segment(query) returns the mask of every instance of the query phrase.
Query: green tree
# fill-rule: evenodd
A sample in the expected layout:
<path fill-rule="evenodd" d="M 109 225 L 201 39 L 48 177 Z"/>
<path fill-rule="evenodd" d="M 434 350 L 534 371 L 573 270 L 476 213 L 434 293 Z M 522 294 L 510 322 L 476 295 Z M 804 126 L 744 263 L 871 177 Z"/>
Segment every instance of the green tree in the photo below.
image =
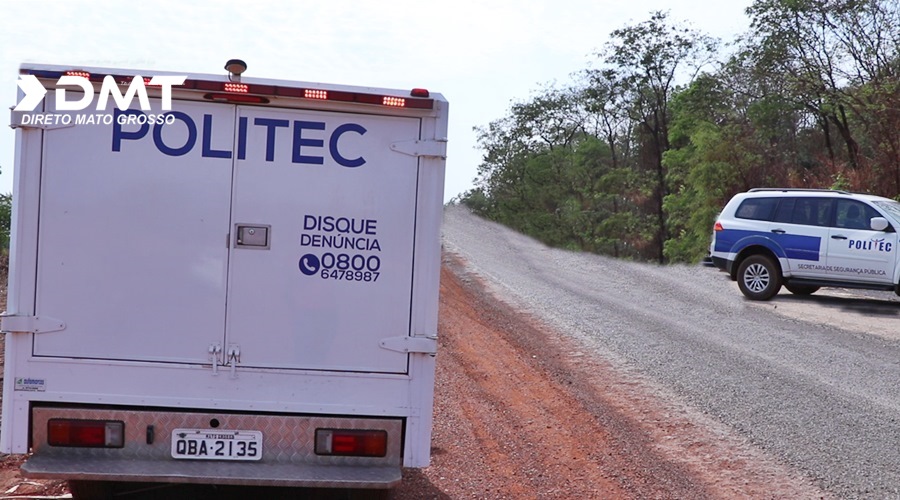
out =
<path fill-rule="evenodd" d="M 12 194 L 9 193 L 5 194 L 0 194 L 0 250 L 3 254 L 8 255 L 10 240 L 12 205 Z M 3 262 L 8 262 L 8 260 L 4 258 Z"/>
<path fill-rule="evenodd" d="M 605 51 L 599 54 L 603 58 L 606 73 L 602 79 L 609 80 L 612 74 L 628 100 L 626 110 L 631 120 L 640 150 L 633 167 L 647 173 L 652 189 L 649 208 L 656 218 L 656 258 L 661 262 L 665 260 L 664 245 L 670 234 L 663 201 L 670 191 L 663 155 L 669 148 L 669 102 L 679 80 L 690 80 L 713 59 L 718 44 L 716 40 L 689 28 L 670 23 L 666 12 L 654 12 L 648 21 L 614 31 Z"/>
<path fill-rule="evenodd" d="M 671 148 L 663 156 L 670 184 L 677 187 L 665 198 L 665 208 L 672 234 L 665 247 L 666 258 L 672 261 L 698 262 L 706 254 L 715 216 L 733 192 L 745 189 L 744 185 L 761 162 L 754 152 L 756 143 L 751 134 L 747 133 L 750 128 L 747 120 L 738 110 L 732 88 L 724 81 L 713 75 L 704 75 L 672 99 L 672 125 L 670 129 Z"/>
<path fill-rule="evenodd" d="M 748 10 L 752 23 L 752 46 L 759 68 L 783 79 L 786 86 L 780 98 L 793 100 L 819 131 L 818 135 L 802 129 L 806 136 L 820 139 L 834 171 L 845 163 L 851 172 L 844 174 L 863 190 L 888 194 L 900 191 L 900 134 L 897 109 L 900 104 L 900 60 L 900 12 L 896 0 L 757 0 Z"/>
<path fill-rule="evenodd" d="M 512 104 L 508 115 L 478 129 L 480 146 L 484 153 L 475 188 L 460 199 L 480 213 L 555 245 L 644 260 L 695 261 L 706 253 L 712 221 L 725 202 L 735 192 L 763 186 L 842 188 L 896 197 L 900 191 L 900 14 L 896 0 L 757 0 L 749 10 L 754 31 L 736 42 L 734 54 L 713 66 L 718 41 L 669 21 L 666 13 L 653 13 L 648 21 L 614 31 L 599 57 L 600 67 L 583 70 L 571 87 L 546 88 L 530 99 Z"/>
<path fill-rule="evenodd" d="M 570 246 L 572 217 L 568 216 L 572 203 L 569 199 L 578 195 L 571 180 L 573 166 L 569 154 L 581 132 L 582 127 L 577 120 L 578 114 L 574 109 L 575 101 L 571 91 L 550 88 L 528 101 L 514 103 L 508 116 L 492 122 L 485 128 L 477 128 L 479 144 L 484 152 L 478 171 L 477 188 L 466 194 L 461 200 L 464 204 L 475 207 L 488 217 L 542 239 L 553 245 Z"/>
<path fill-rule="evenodd" d="M 3 251 L 8 252 L 10 240 L 12 201 L 12 195 L 8 193 L 0 195 L 0 247 Z"/>

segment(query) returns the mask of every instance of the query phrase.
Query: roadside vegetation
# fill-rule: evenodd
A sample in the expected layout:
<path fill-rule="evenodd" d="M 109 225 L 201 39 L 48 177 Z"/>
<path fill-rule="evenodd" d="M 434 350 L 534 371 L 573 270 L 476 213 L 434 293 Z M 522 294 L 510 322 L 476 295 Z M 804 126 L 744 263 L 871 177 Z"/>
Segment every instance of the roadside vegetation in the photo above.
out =
<path fill-rule="evenodd" d="M 12 202 L 12 193 L 0 194 L 0 287 L 5 288 L 8 271 L 11 222 Z"/>
<path fill-rule="evenodd" d="M 605 254 L 628 259 L 664 262 L 696 262 L 705 255 L 715 216 L 732 194 L 756 187 L 793 187 L 846 189 L 896 198 L 900 190 L 900 8 L 896 0 L 757 0 L 745 11 L 751 21 L 751 32 L 726 43 L 671 20 L 666 12 L 655 12 L 646 21 L 614 31 L 588 67 L 563 84 L 548 85 L 521 102 L 512 103 L 507 115 L 477 129 L 482 157 L 474 188 L 455 200 L 483 215 L 555 246 Z"/>

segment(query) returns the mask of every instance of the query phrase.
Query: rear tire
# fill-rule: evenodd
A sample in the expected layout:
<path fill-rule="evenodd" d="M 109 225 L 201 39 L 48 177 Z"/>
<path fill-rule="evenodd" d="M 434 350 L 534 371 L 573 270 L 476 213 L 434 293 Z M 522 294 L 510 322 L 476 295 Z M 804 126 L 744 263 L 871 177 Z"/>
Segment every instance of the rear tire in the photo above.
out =
<path fill-rule="evenodd" d="M 809 295 L 816 292 L 821 287 L 812 285 L 802 285 L 786 283 L 785 282 L 784 287 L 793 294 L 800 295 Z"/>
<path fill-rule="evenodd" d="M 742 293 L 749 299 L 763 301 L 769 299 L 778 293 L 782 285 L 782 279 L 779 266 L 769 257 L 765 255 L 751 255 L 742 261 L 738 269 L 737 278 L 738 285 Z"/>

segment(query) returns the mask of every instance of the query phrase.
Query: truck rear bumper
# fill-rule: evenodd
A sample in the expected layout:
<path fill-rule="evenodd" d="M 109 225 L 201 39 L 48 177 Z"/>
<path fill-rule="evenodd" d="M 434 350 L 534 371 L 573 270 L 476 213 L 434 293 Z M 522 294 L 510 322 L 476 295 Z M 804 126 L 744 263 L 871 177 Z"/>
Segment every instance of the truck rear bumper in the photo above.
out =
<path fill-rule="evenodd" d="M 108 458 L 95 458 L 35 455 L 27 460 L 22 467 L 23 475 L 28 478 L 103 481 L 149 482 L 296 487 L 380 489 L 392 488 L 401 482 L 401 468 L 394 466 L 349 467 L 336 465 L 238 463 L 222 462 L 181 462 L 150 460 L 124 460 Z"/>
<path fill-rule="evenodd" d="M 401 481 L 401 440 L 403 423 L 401 419 L 299 415 L 255 415 L 227 412 L 144 409 L 46 406 L 33 408 L 33 454 L 22 466 L 23 475 L 30 478 L 96 481 L 145 482 L 326 488 L 385 489 L 394 486 Z M 222 439 L 234 439 L 220 436 L 233 430 L 259 432 L 261 456 L 254 460 L 232 459 L 215 459 L 211 454 L 202 459 L 175 456 L 173 440 L 183 441 L 185 429 L 201 429 Z M 53 445 L 49 439 L 50 421 L 56 419 L 84 422 L 100 420 L 119 422 L 123 431 L 124 445 L 120 447 L 80 447 L 62 444 Z M 384 433 L 386 444 L 383 456 L 337 456 L 324 449 L 321 454 L 314 448 L 318 429 L 338 430 L 343 429 L 373 430 Z"/>

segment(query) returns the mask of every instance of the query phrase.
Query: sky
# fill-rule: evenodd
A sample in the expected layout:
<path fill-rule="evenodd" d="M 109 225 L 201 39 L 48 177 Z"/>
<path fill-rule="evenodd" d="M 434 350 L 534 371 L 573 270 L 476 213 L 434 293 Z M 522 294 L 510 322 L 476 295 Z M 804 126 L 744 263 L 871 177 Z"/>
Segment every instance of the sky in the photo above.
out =
<path fill-rule="evenodd" d="M 442 94 L 450 103 L 445 202 L 473 187 L 481 157 L 474 129 L 506 116 L 512 103 L 525 101 L 548 85 L 570 83 L 572 74 L 590 67 L 614 30 L 647 21 L 655 10 L 668 12 L 670 21 L 680 23 L 727 42 L 750 27 L 744 11 L 753 0 L 516 0 L 431 2 L 406 0 L 374 1 L 328 0 L 322 2 L 261 0 L 236 2 L 223 0 L 129 2 L 98 0 L 41 1 L 3 0 L 0 4 L 0 103 L 5 109 L 16 105 L 18 67 L 22 62 L 198 73 L 223 74 L 226 60 L 239 57 L 248 64 L 247 77 L 404 89 L 425 88 Z M 14 130 L 4 125 L 0 130 L 0 193 L 12 192 L 14 164 Z"/>

